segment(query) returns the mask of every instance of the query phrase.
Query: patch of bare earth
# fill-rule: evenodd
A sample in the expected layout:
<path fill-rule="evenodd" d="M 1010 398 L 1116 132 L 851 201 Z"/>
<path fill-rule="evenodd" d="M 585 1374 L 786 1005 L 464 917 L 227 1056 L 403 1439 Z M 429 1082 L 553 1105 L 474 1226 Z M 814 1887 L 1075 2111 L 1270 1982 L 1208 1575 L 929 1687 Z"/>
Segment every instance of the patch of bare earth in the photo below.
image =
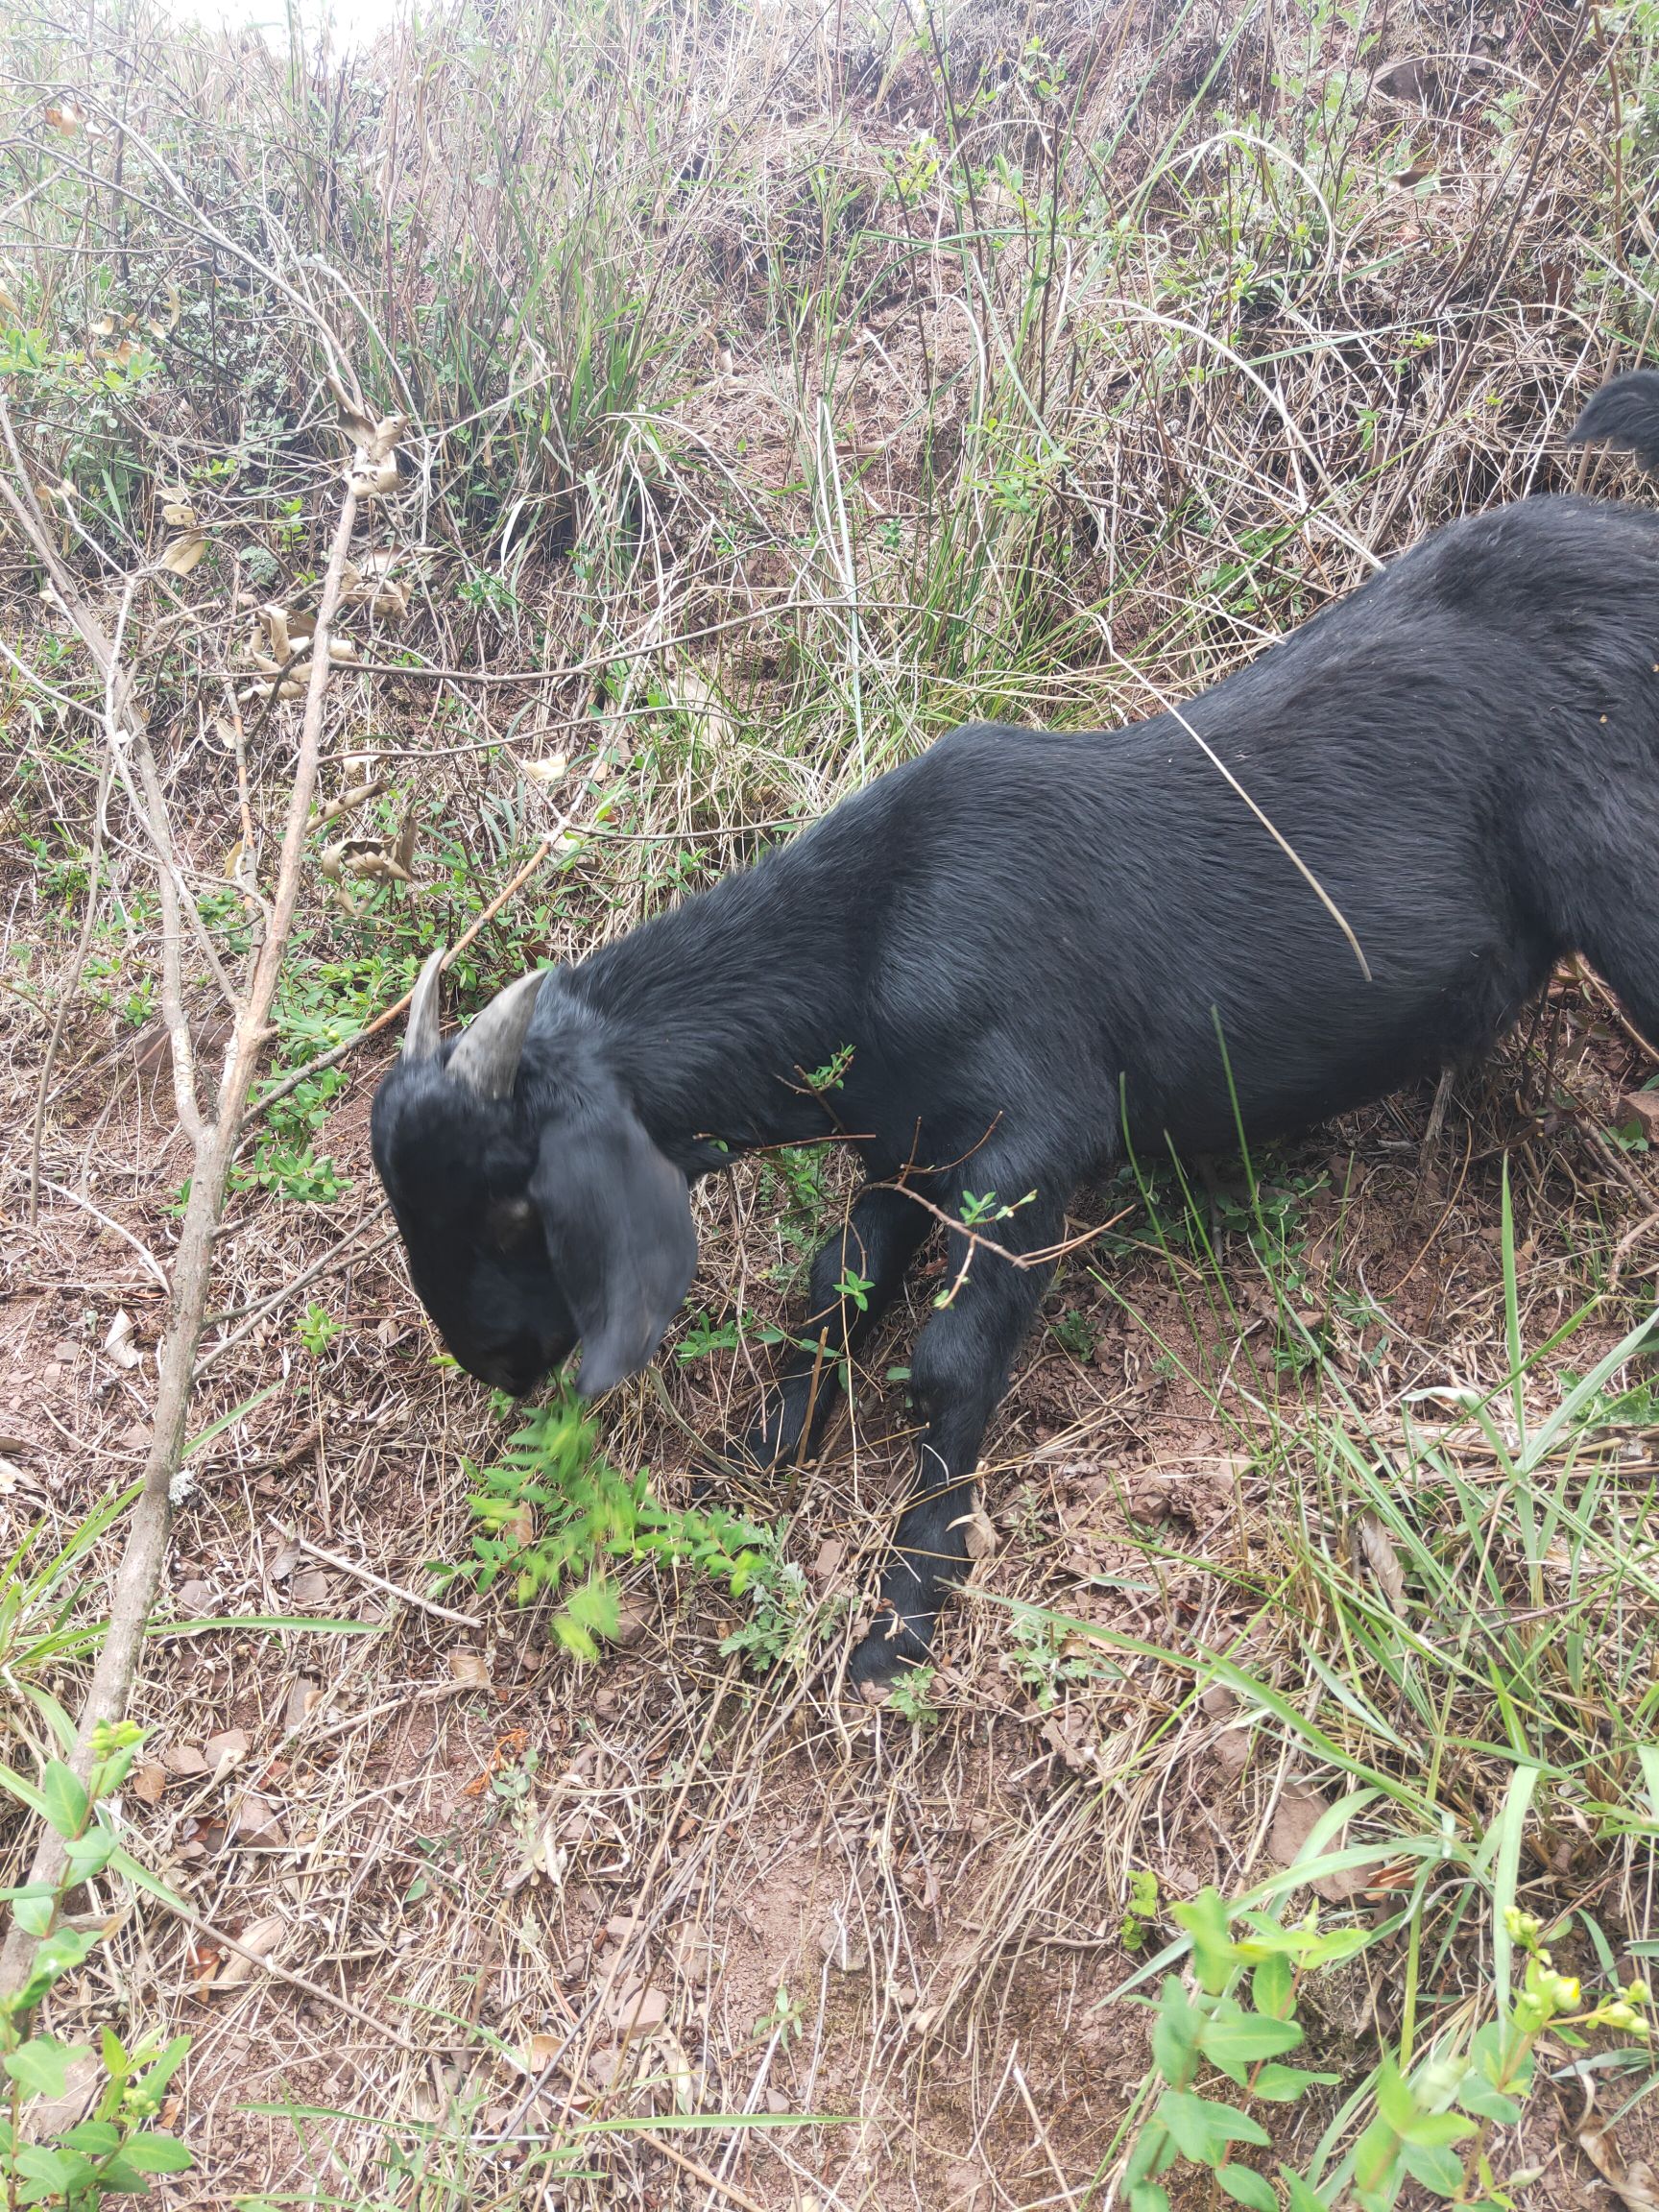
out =
<path fill-rule="evenodd" d="M 1128 1872 L 1150 1867 L 1166 1899 L 1246 1883 L 1283 1849 L 1286 1777 L 1181 1666 L 1157 1656 L 1272 1641 L 1286 1506 L 1252 1461 L 1249 1346 L 1274 1337 L 1259 1270 L 1237 1236 L 1218 1247 L 1232 1321 L 1192 1294 L 1197 1263 L 1135 1214 L 1069 1263 L 989 1445 L 984 1492 L 997 1540 L 947 1623 L 929 1726 L 848 1703 L 836 1685 L 905 1457 L 901 1393 L 878 1382 L 917 1315 L 894 1332 L 819 1466 L 735 1493 L 754 1516 L 784 1515 L 814 1596 L 843 1598 L 838 1629 L 805 1667 L 755 1680 L 718 1647 L 734 1616 L 696 1581 L 635 1573 L 622 1645 L 585 1668 L 549 1642 L 544 1615 L 427 1574 L 468 1552 L 467 1470 L 502 1433 L 473 1384 L 442 1370 L 374 1205 L 362 1112 L 376 1068 L 364 1057 L 327 1136 L 352 1186 L 333 1209 L 250 1205 L 233 1225 L 209 1400 L 235 1416 L 193 1456 L 161 1617 L 134 1711 L 150 1740 L 126 1809 L 144 1861 L 189 1904 L 193 1923 L 138 1899 L 57 2019 L 77 2036 L 103 2020 L 162 2022 L 192 2035 L 185 2128 L 199 2166 L 165 2200 L 212 2206 L 251 2193 L 377 2201 L 398 2174 L 447 2172 L 465 2136 L 473 2186 L 572 2205 L 975 2208 L 1081 2204 L 1111 2156 L 1144 2059 L 1142 2014 L 1106 1997 L 1139 1962 L 1120 1943 Z M 1362 1286 L 1380 1322 L 1326 1336 L 1334 1370 L 1379 1407 L 1447 1376 L 1490 1379 L 1500 1302 L 1498 1147 L 1510 1143 L 1531 1338 L 1578 1300 L 1587 1234 L 1641 1286 L 1652 1273 L 1646 1165 L 1594 1136 L 1649 1062 L 1577 983 L 1564 982 L 1550 1008 L 1550 1080 L 1583 1096 L 1584 1122 L 1529 1118 L 1546 1042 L 1466 1080 L 1428 1146 L 1426 1094 L 1318 1133 L 1267 1165 L 1269 1187 L 1298 1187 L 1310 1319 L 1355 1310 L 1340 1294 Z M 0 1403 L 9 1518 L 73 1527 L 132 1475 L 171 1221 L 152 1197 L 170 1130 L 131 1086 L 102 1121 L 97 1214 L 45 1190 L 37 1227 L 9 1223 Z M 673 1356 L 606 1411 L 612 1455 L 647 1462 L 663 1496 L 688 1497 L 695 1440 L 743 1416 L 757 1384 L 724 1354 L 684 1364 Z M 700 1300 L 716 1312 L 738 1281 L 762 1304 L 776 1231 L 748 1180 L 706 1192 Z M 1032 1599 L 1155 1648 L 1063 1643 L 1047 1674 L 1024 1662 L 1006 1599 Z M 1326 1993 L 1328 2062 L 1357 2061 L 1378 1991 Z M 260 1308 L 318 1262 L 308 1290 L 343 1326 L 320 1355 L 297 1340 L 293 1300 Z M 652 2133 L 645 2122 L 681 2111 L 728 2115 L 709 2128 Z M 56 1125 L 49 1155 L 75 1148 L 74 1115 Z"/>

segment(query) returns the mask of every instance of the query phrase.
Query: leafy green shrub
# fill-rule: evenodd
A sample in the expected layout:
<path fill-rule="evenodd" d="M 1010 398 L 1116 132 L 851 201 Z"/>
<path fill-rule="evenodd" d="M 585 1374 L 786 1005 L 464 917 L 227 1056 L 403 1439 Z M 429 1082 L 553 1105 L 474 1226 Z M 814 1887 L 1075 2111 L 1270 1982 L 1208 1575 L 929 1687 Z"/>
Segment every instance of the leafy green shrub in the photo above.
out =
<path fill-rule="evenodd" d="M 131 2049 L 106 2026 L 98 2054 L 103 2079 L 89 2116 L 68 2127 L 31 2130 L 28 2107 L 32 2099 L 62 2100 L 69 2091 L 71 2072 L 94 2057 L 91 2049 L 36 2029 L 35 2015 L 56 1985 L 76 1972 L 103 1940 L 103 1933 L 60 1924 L 68 1892 L 124 1860 L 115 1829 L 100 1809 L 119 1790 L 144 1734 L 134 1724 L 123 1722 L 94 1732 L 92 1770 L 84 1783 L 60 1759 L 46 1763 L 36 1790 L 11 1776 L 11 1786 L 63 1840 L 68 1864 L 60 1883 L 31 1885 L 1 1892 L 18 1927 L 37 1943 L 27 1973 L 14 1993 L 0 1999 L 0 2063 L 10 2080 L 10 2099 L 0 2106 L 0 2180 L 7 2204 L 55 2208 L 53 2212 L 93 2212 L 106 2197 L 145 2192 L 150 2175 L 185 2173 L 194 2162 L 184 2144 L 151 2126 L 191 2039 L 144 2036 Z"/>
<path fill-rule="evenodd" d="M 814 1609 L 802 1569 L 781 1557 L 781 1529 L 757 1525 L 718 1508 L 683 1510 L 662 1505 L 650 1495 L 648 1469 L 624 1477 L 597 1448 L 597 1424 L 567 1392 L 535 1412 L 497 1463 L 474 1475 L 479 1485 L 469 1502 L 477 1522 L 471 1566 L 435 1568 L 443 1580 L 466 1573 L 483 1593 L 504 1579 L 520 1605 L 547 1594 L 563 1599 L 552 1619 L 555 1637 L 582 1659 L 596 1657 L 597 1641 L 616 1634 L 620 1606 L 610 1565 L 653 1559 L 679 1565 L 722 1584 L 734 1599 L 750 1597 L 753 1618 L 725 1638 L 722 1651 L 742 1651 L 763 1669 L 795 1650 Z"/>
<path fill-rule="evenodd" d="M 1585 2007 L 1578 1980 L 1554 1971 L 1539 1921 L 1511 1908 L 1504 1915 L 1505 1932 L 1525 1957 L 1522 1989 L 1501 2017 L 1479 2028 L 1464 2049 L 1434 2056 L 1407 2072 L 1386 2053 L 1373 2077 L 1375 2111 L 1343 2165 L 1317 2185 L 1281 2163 L 1278 2181 L 1234 2155 L 1240 2145 L 1271 2152 L 1274 2139 L 1252 2107 L 1289 2104 L 1339 2077 L 1283 2063 L 1307 2038 L 1297 2007 L 1303 1977 L 1363 1951 L 1375 1932 L 1360 1925 L 1320 1930 L 1315 1913 L 1287 1928 L 1261 1910 L 1236 1911 L 1209 1887 L 1171 1914 L 1191 1939 L 1196 1990 L 1172 1974 L 1164 1983 L 1151 2040 L 1158 2099 L 1136 2140 L 1122 2176 L 1129 2212 L 1170 2212 L 1171 2199 L 1161 2178 L 1182 2163 L 1206 2169 L 1228 2200 L 1262 2212 L 1324 2212 L 1341 2200 L 1365 2212 L 1390 2212 L 1408 2179 L 1441 2200 L 1480 2212 L 1503 2212 L 1522 2175 L 1501 2181 L 1494 2173 L 1495 2132 L 1518 2125 L 1534 2080 L 1536 2046 L 1544 2033 L 1575 2050 L 1585 2048 L 1584 2031 L 1602 2029 L 1647 2039 L 1647 1986 L 1636 1981 L 1598 2005 Z M 1201 2094 L 1204 2076 L 1220 2075 L 1243 2095 L 1241 2101 Z M 1248 1932 L 1236 1938 L 1229 1930 L 1236 1916 Z M 1248 2003 L 1237 1992 L 1249 1975 Z"/>

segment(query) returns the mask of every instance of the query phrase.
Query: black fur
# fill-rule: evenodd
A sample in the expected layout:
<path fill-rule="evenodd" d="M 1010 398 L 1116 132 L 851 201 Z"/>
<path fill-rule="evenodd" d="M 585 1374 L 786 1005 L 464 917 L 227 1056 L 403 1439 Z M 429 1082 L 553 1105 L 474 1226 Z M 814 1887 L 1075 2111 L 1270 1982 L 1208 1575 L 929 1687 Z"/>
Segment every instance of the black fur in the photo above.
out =
<path fill-rule="evenodd" d="M 650 1358 L 695 1264 L 685 1186 L 728 1153 L 844 1130 L 861 1154 L 869 1182 L 813 1268 L 806 1335 L 854 1347 L 895 1294 L 932 1218 L 895 1176 L 956 1217 L 967 1193 L 1023 1203 L 990 1234 L 1015 1254 L 1052 1247 L 1078 1181 L 1122 1156 L 1125 1129 L 1144 1157 L 1230 1146 L 1237 1107 L 1250 1138 L 1294 1130 L 1422 1077 L 1491 1045 L 1570 949 L 1586 954 L 1650 1035 L 1659 1027 L 1659 517 L 1629 504 L 1542 496 L 1448 526 L 1182 710 L 1120 731 L 1054 733 L 970 724 L 854 797 L 782 849 L 544 983 L 510 1101 L 477 1101 L 431 1062 L 393 1070 L 374 1102 L 373 1150 L 406 1240 L 417 1286 L 462 1363 L 487 1380 L 525 1389 L 585 1337 L 581 1387 L 592 1395 Z M 955 1298 L 919 1332 L 909 1389 L 925 1429 L 876 1627 L 852 1660 L 854 1678 L 878 1681 L 926 1651 L 940 1598 L 962 1572 L 975 1456 L 1048 1275 L 976 1250 Z M 1574 435 L 1614 437 L 1659 463 L 1659 375 L 1640 373 L 1597 394 Z M 773 1460 L 811 1448 L 828 1406 L 812 1359 L 791 1360 L 757 1444 Z M 1294 864 L 1204 755 L 1211 745 L 1342 913 L 1370 971 Z M 822 1102 L 802 1082 L 849 1046 L 842 1088 Z M 861 1310 L 835 1294 L 849 1265 L 873 1286 Z M 965 1239 L 949 1233 L 948 1280 L 964 1263 Z"/>

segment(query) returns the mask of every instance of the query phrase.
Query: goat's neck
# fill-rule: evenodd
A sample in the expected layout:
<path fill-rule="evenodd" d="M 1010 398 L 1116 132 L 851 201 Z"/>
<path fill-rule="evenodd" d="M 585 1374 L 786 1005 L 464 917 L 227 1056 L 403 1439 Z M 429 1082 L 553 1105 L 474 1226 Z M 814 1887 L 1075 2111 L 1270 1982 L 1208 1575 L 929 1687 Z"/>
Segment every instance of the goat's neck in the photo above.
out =
<path fill-rule="evenodd" d="M 595 954 L 561 978 L 577 1019 L 590 1020 L 605 1068 L 620 1081 L 641 1120 L 663 1150 L 690 1165 L 697 1139 L 719 1139 L 732 1152 L 822 1136 L 838 1127 L 837 1116 L 809 1082 L 846 1046 L 857 1046 L 851 951 L 834 926 L 778 926 L 780 916 L 748 912 L 750 878 L 733 878 Z"/>

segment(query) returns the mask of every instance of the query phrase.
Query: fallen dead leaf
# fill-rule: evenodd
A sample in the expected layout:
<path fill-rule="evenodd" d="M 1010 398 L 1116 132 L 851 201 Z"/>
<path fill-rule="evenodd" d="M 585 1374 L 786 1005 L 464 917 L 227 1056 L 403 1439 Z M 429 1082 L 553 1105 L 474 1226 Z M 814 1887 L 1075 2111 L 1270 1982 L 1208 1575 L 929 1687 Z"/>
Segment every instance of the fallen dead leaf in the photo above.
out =
<path fill-rule="evenodd" d="M 257 1954 L 266 1961 L 277 1950 L 287 1928 L 287 1922 L 280 1913 L 262 1917 L 249 1924 L 240 1934 L 238 1940 L 245 1948 Z M 212 1984 L 215 1990 L 238 1986 L 248 1982 L 255 1970 L 253 1961 L 237 1952 L 228 1953 Z"/>
<path fill-rule="evenodd" d="M 667 2019 L 670 1999 L 662 1990 L 642 1983 L 629 1985 L 613 1998 L 607 2009 L 613 2024 L 624 2033 L 632 2034 L 659 2027 Z"/>
<path fill-rule="evenodd" d="M 649 1615 L 642 1605 L 635 1600 L 625 1599 L 619 1602 L 614 1627 L 607 1640 L 618 1648 L 626 1649 L 637 1643 L 644 1634 L 649 1623 Z"/>
<path fill-rule="evenodd" d="M 1578 2143 L 1606 2184 L 1628 2212 L 1659 2212 L 1659 2179 L 1646 2160 L 1634 2159 L 1627 2166 L 1620 2156 L 1612 2128 L 1584 2128 L 1577 2135 Z"/>
<path fill-rule="evenodd" d="M 213 1763 L 200 1750 L 185 1743 L 167 1746 L 160 1754 L 162 1764 L 169 1772 L 179 1777 L 197 1777 L 213 1773 Z"/>
<path fill-rule="evenodd" d="M 1289 1866 L 1295 1862 L 1319 1820 L 1331 1810 L 1330 1800 L 1305 1784 L 1289 1780 L 1281 1791 L 1268 1839 L 1268 1851 L 1281 1866 Z M 1363 1891 L 1368 1882 L 1366 1871 L 1356 1868 L 1321 1877 L 1310 1884 L 1316 1893 L 1330 1902 L 1342 1902 Z"/>
<path fill-rule="evenodd" d="M 396 491 L 399 481 L 397 464 L 394 457 L 388 456 L 379 460 L 371 459 L 355 465 L 345 472 L 348 485 L 361 503 Z"/>
<path fill-rule="evenodd" d="M 290 1734 L 300 1727 L 320 1700 L 322 1694 L 320 1685 L 312 1678 L 301 1676 L 294 1681 L 288 1692 L 284 1706 L 283 1730 L 285 1734 Z"/>
<path fill-rule="evenodd" d="M 1407 1608 L 1405 1577 L 1395 1548 L 1382 1522 L 1375 1512 L 1367 1508 L 1356 1514 L 1350 1524 L 1350 1537 L 1357 1566 L 1367 1568 L 1396 1615 L 1404 1615 Z"/>
<path fill-rule="evenodd" d="M 488 1689 L 491 1685 L 490 1671 L 483 1655 L 467 1647 L 458 1647 L 450 1651 L 449 1663 L 452 1678 L 464 1684 Z"/>
<path fill-rule="evenodd" d="M 311 1568 L 294 1575 L 290 1590 L 291 1599 L 297 1604 L 308 1607 L 325 1605 L 329 1597 L 329 1585 L 327 1575 L 321 1569 Z"/>
<path fill-rule="evenodd" d="M 839 1571 L 847 1555 L 848 1547 L 845 1540 L 830 1536 L 822 1542 L 815 1556 L 811 1572 L 814 1579 L 821 1585 L 829 1583 Z"/>
<path fill-rule="evenodd" d="M 208 1738 L 203 1748 L 203 1755 L 209 1766 L 215 1782 L 223 1779 L 248 1753 L 250 1741 L 246 1733 L 239 1729 L 231 1729 Z"/>
<path fill-rule="evenodd" d="M 103 1344 L 104 1353 L 123 1369 L 129 1370 L 139 1366 L 143 1354 L 133 1343 L 133 1323 L 129 1313 L 123 1309 L 117 1310 L 110 1323 Z"/>
<path fill-rule="evenodd" d="M 166 1787 L 168 1769 L 157 1761 L 143 1761 L 132 1769 L 132 1786 L 134 1794 L 144 1803 L 155 1805 L 160 1802 Z"/>
<path fill-rule="evenodd" d="M 181 579 L 189 576 L 204 557 L 207 544 L 205 535 L 199 530 L 187 530 L 169 541 L 160 555 L 159 565 L 165 571 Z"/>
<path fill-rule="evenodd" d="M 981 1504 L 976 1505 L 973 1513 L 963 1520 L 966 1554 L 972 1563 L 990 1557 L 997 1549 L 998 1537 L 995 1526 Z"/>
<path fill-rule="evenodd" d="M 1235 1694 L 1225 1684 L 1214 1683 L 1205 1691 L 1199 1700 L 1201 1709 L 1220 1724 L 1211 1747 L 1222 1769 L 1231 1774 L 1241 1772 L 1248 1760 L 1249 1746 L 1248 1733 L 1244 1728 L 1224 1725 L 1242 1710 Z"/>
<path fill-rule="evenodd" d="M 268 1850 L 284 1848 L 288 1840 L 277 1811 L 268 1800 L 251 1793 L 238 1808 L 233 1833 L 237 1843 Z"/>

